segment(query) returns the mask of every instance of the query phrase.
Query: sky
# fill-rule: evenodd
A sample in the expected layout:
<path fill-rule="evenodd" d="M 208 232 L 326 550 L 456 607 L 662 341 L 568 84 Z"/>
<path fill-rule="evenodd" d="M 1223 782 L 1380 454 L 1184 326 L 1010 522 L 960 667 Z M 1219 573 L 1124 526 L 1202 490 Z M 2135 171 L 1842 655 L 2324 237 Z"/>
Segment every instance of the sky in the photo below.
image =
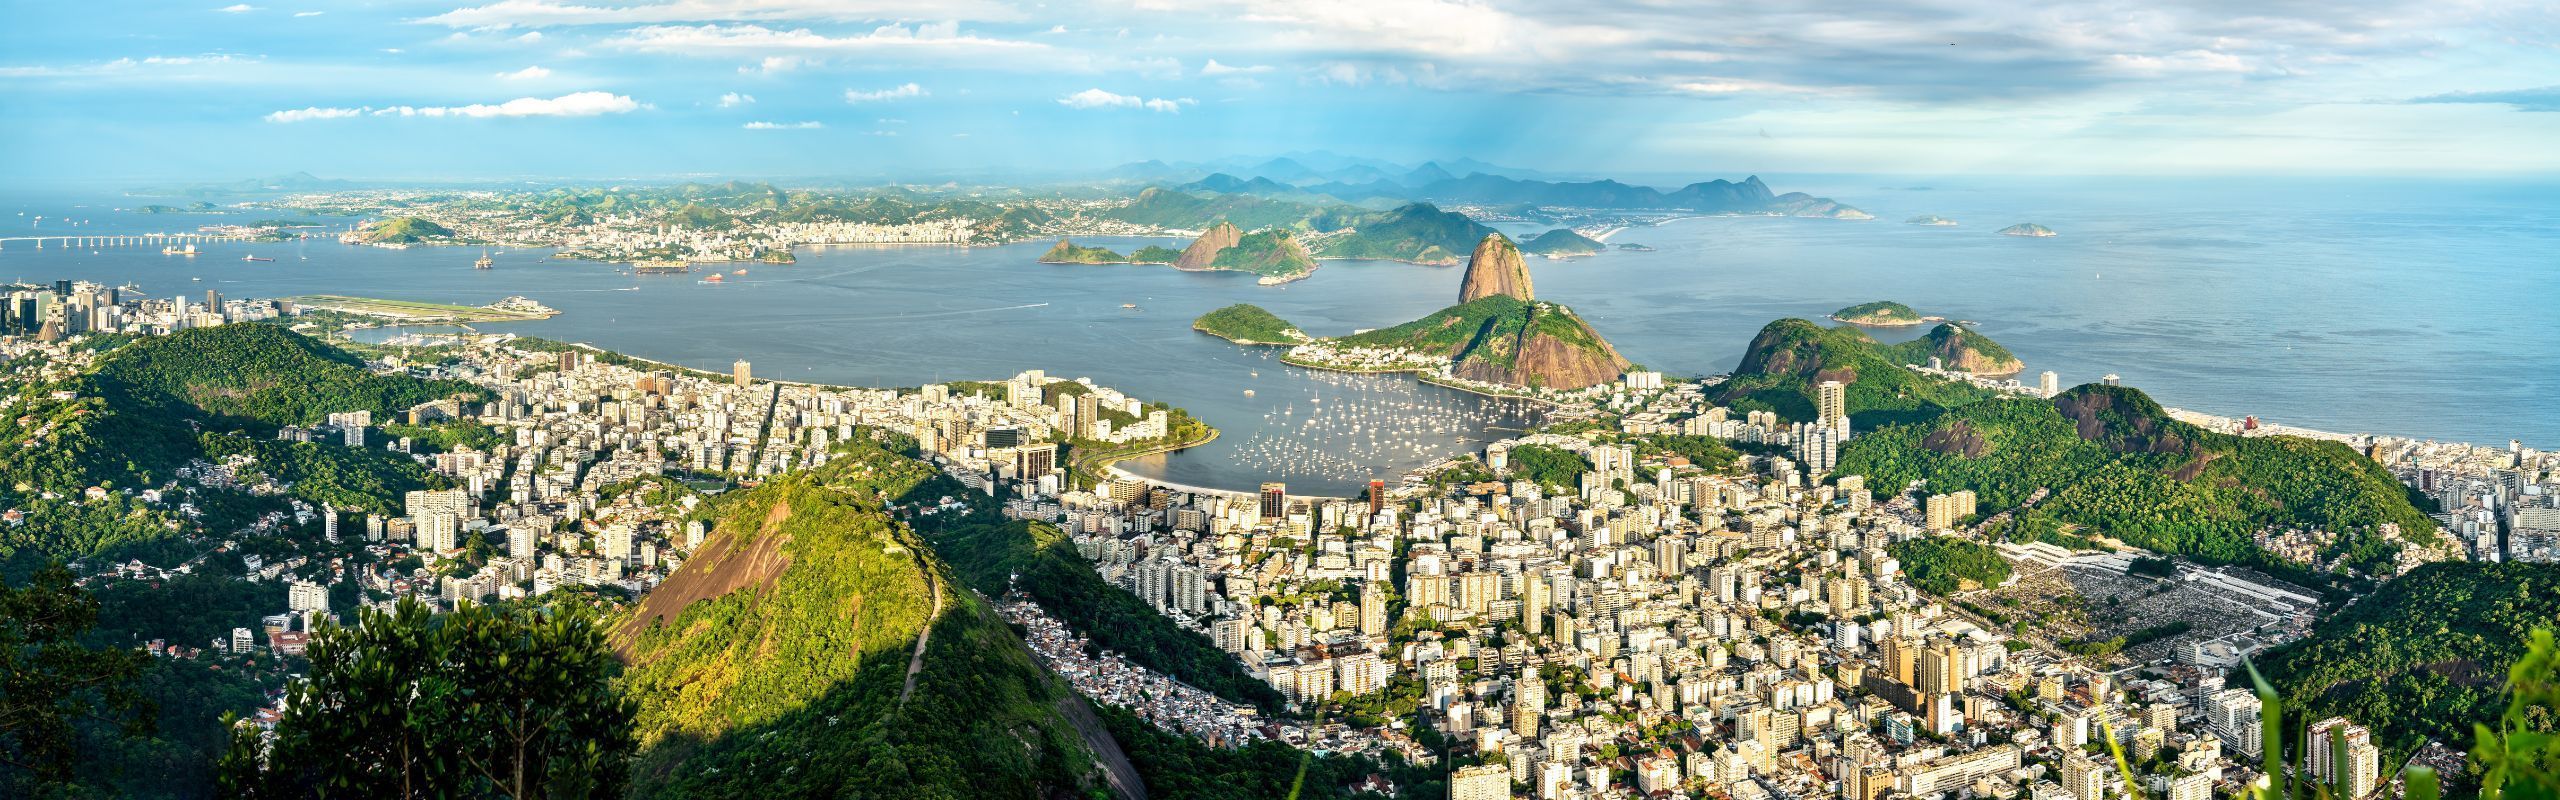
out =
<path fill-rule="evenodd" d="M 1571 174 L 1734 176 L 1748 172 L 2175 176 L 2332 175 L 2550 176 L 2560 168 L 2560 5 L 2541 0 L 2199 0 L 2014 2 L 1853 0 L 1756 2 L 1395 0 L 1114 0 L 1011 3 L 988 0 L 251 0 L 235 3 L 13 0 L 0 34 L 0 181 L 229 180 L 297 171 L 351 179 L 657 178 L 699 176 L 890 176 L 1097 169 L 1135 160 L 1191 161 L 1316 150 L 1409 163 L 1463 157 Z"/>

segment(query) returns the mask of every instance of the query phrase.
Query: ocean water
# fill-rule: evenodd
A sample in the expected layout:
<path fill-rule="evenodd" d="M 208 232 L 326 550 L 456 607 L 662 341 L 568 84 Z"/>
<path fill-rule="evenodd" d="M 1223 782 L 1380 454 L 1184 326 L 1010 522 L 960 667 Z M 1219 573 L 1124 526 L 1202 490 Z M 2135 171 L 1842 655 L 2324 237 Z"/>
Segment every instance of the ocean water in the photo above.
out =
<path fill-rule="evenodd" d="M 1846 176 L 1774 176 L 1772 184 L 1841 199 L 1878 215 L 1874 222 L 1708 217 L 1628 230 L 1611 239 L 1659 249 L 1530 264 L 1540 297 L 1570 304 L 1633 361 L 1679 375 L 1726 372 L 1763 323 L 1883 298 L 1978 325 L 2037 371 L 2054 369 L 2068 386 L 2115 373 L 2169 405 L 2324 429 L 2560 448 L 2560 186 L 2503 183 L 2383 182 L 1956 181 Z M 1187 408 L 1223 431 L 1212 445 L 1127 464 L 1133 471 L 1181 483 L 1243 489 L 1274 478 L 1303 493 L 1344 494 L 1528 423 L 1529 410 L 1393 377 L 1339 376 L 1284 367 L 1269 349 L 1240 347 L 1188 330 L 1192 318 L 1226 303 L 1255 302 L 1321 336 L 1396 324 L 1454 302 L 1460 269 L 1379 262 L 1328 262 L 1309 280 L 1267 288 L 1242 275 L 1177 272 L 1163 267 L 1036 264 L 1047 241 L 999 247 L 805 247 L 797 265 L 757 265 L 717 286 L 693 276 L 630 276 L 609 265 L 549 260 L 539 250 L 497 253 L 497 270 L 471 270 L 479 250 L 354 248 L 330 242 L 210 245 L 195 259 L 161 256 L 155 248 L 46 249 L 0 240 L 0 279 L 134 282 L 154 296 L 211 289 L 243 298 L 324 292 L 474 304 L 524 294 L 565 312 L 551 321 L 479 327 L 577 341 L 714 371 L 746 357 L 763 376 L 868 386 L 1001 378 L 1028 368 L 1093 381 Z M 149 199 L 0 197 L 0 236 L 168 231 L 269 215 L 142 215 L 114 211 Z M 2032 220 L 2062 234 L 2042 240 L 1995 235 L 1997 228 Z M 1919 213 L 1957 219 L 1952 229 L 1902 224 Z M 1152 240 L 1094 239 L 1124 252 Z"/>

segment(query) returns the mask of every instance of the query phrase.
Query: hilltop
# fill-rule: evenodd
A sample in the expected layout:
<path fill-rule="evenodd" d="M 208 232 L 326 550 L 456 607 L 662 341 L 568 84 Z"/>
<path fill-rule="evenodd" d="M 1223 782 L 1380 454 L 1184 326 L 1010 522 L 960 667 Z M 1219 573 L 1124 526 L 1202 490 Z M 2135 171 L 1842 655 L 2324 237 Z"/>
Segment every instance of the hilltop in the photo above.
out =
<path fill-rule="evenodd" d="M 419 217 L 407 216 L 382 220 L 365 227 L 358 235 L 359 240 L 368 243 L 398 243 L 405 244 L 447 240 L 455 237 L 453 231 L 437 223 Z"/>
<path fill-rule="evenodd" d="M 634 776 L 641 797 L 837 794 L 1022 797 L 1144 793 L 1134 769 L 1082 699 L 1043 669 L 982 598 L 962 587 L 928 545 L 895 517 L 908 494 L 937 475 L 930 466 L 858 436 L 846 444 L 837 460 L 716 499 L 707 512 L 714 529 L 699 553 L 647 597 L 615 632 L 614 643 L 630 660 L 627 693 L 639 702 L 637 733 L 644 749 Z"/>
<path fill-rule="evenodd" d="M 1998 233 L 2009 236 L 2032 237 L 2050 237 L 2058 235 L 2055 231 L 2039 224 L 2031 223 L 2021 223 L 2001 229 Z"/>
<path fill-rule="evenodd" d="M 1459 301 L 1463 303 L 1495 295 L 1508 295 L 1521 300 L 1534 300 L 1533 282 L 1519 250 L 1508 238 L 1498 234 L 1489 234 L 1477 243 L 1469 258 L 1467 270 L 1462 278 Z"/>
<path fill-rule="evenodd" d="M 1604 243 L 1569 229 L 1556 229 L 1545 232 L 1520 245 L 1521 250 L 1528 253 L 1552 257 L 1564 257 L 1594 255 L 1607 249 Z"/>
<path fill-rule="evenodd" d="M 2369 572 L 2387 567 L 2403 541 L 2434 546 L 2437 526 L 2412 500 L 2409 492 L 2376 464 L 2340 443 L 2284 437 L 2243 437 L 2217 433 L 2176 421 L 2139 389 L 2091 384 L 2046 399 L 2011 397 L 1976 402 L 1922 419 L 1868 431 L 1842 447 L 1837 473 L 1865 475 L 1871 487 L 1899 487 L 1923 479 L 1931 492 L 1973 489 L 1986 515 L 2021 506 L 2040 488 L 2052 494 L 2007 524 L 2006 535 L 2083 544 L 2100 535 L 2152 550 L 2179 553 L 2210 563 L 2240 563 L 2296 572 L 2301 570 L 2258 549 L 2254 536 L 2268 527 L 2319 529 L 2339 534 L 2321 557 Z"/>
<path fill-rule="evenodd" d="M 1833 312 L 1830 316 L 1834 321 L 1862 326 L 1879 327 L 1907 326 L 1921 324 L 1929 319 L 1908 306 L 1895 301 L 1875 301 L 1851 306 Z"/>
<path fill-rule="evenodd" d="M 1298 328 L 1261 307 L 1249 304 L 1235 304 L 1211 311 L 1195 320 L 1192 329 L 1240 344 L 1257 345 L 1291 345 L 1310 341 L 1311 337 Z"/>
<path fill-rule="evenodd" d="M 1956 382 L 1931 379 L 1905 367 L 1907 354 L 1889 349 L 1852 326 L 1826 328 L 1807 320 L 1790 318 L 1770 322 L 1755 336 L 1733 376 L 1715 393 L 1718 400 L 1739 408 L 1769 410 L 1793 420 L 1814 420 L 1814 395 L 1820 382 L 1837 380 L 1845 384 L 1845 407 L 1858 428 L 1931 416 L 1940 411 L 1992 397 L 1991 391 Z"/>
<path fill-rule="evenodd" d="M 1615 380 L 1632 365 L 1581 319 L 1563 306 L 1502 294 L 1489 294 L 1398 326 L 1327 340 L 1338 346 L 1396 349 L 1448 359 L 1454 376 L 1470 381 L 1536 388 L 1578 389 Z"/>
<path fill-rule="evenodd" d="M 1446 211 L 1427 203 L 1411 203 L 1384 212 L 1329 214 L 1321 221 L 1349 229 L 1347 233 L 1324 240 L 1315 255 L 1321 258 L 1394 260 L 1427 265 L 1453 265 L 1459 263 L 1460 253 L 1495 231 L 1459 213 Z"/>
<path fill-rule="evenodd" d="M 1099 264 L 1129 263 L 1129 258 L 1107 248 L 1078 246 L 1068 239 L 1062 238 L 1053 247 L 1037 259 L 1040 263 Z"/>
<path fill-rule="evenodd" d="M 2024 364 L 2002 346 L 1988 337 L 1950 323 L 1941 323 L 1922 338 L 1883 348 L 1901 363 L 1907 365 L 1926 365 L 1933 357 L 1947 370 L 1987 376 L 2012 375 L 2024 369 Z"/>
<path fill-rule="evenodd" d="M 1316 265 L 1303 246 L 1285 229 L 1268 229 L 1248 234 L 1232 223 L 1222 222 L 1202 234 L 1170 261 L 1176 268 L 1191 271 L 1239 271 L 1257 275 L 1265 285 L 1304 278 L 1315 270 Z M 1160 257 L 1163 247 L 1140 252 L 1150 258 Z"/>

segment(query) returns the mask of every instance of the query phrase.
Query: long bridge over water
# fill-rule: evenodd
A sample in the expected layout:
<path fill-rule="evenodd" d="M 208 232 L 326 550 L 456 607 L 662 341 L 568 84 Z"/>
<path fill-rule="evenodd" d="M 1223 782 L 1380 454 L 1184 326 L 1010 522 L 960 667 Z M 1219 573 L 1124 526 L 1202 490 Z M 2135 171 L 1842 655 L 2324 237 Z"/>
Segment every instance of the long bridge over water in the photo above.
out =
<path fill-rule="evenodd" d="M 251 240 L 247 235 L 212 233 L 149 233 L 141 234 L 35 236 L 0 237 L 0 249 L 10 243 L 33 242 L 36 249 L 43 249 L 49 243 L 66 248 L 85 247 L 89 248 L 134 246 L 145 247 L 163 247 L 181 244 Z"/>

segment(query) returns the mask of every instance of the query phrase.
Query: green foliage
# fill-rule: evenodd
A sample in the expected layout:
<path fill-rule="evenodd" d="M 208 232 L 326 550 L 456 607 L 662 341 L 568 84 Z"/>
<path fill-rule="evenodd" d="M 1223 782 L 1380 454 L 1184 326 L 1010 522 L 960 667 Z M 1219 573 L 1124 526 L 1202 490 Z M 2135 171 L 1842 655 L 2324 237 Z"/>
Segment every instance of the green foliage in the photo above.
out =
<path fill-rule="evenodd" d="M 233 454 L 249 454 L 270 477 L 293 484 L 289 493 L 316 505 L 329 504 L 341 510 L 396 516 L 407 491 L 450 487 L 450 478 L 432 472 L 410 459 L 383 451 L 312 442 L 293 442 L 209 433 L 201 438 L 203 456 L 217 460 Z"/>
<path fill-rule="evenodd" d="M 1820 382 L 1834 380 L 1844 383 L 1844 406 L 1858 428 L 1928 419 L 1941 412 L 1989 398 L 1994 393 L 1964 383 L 1928 378 L 1903 367 L 1897 356 L 1852 326 L 1826 328 L 1802 319 L 1782 319 L 1769 323 L 1756 335 L 1740 365 L 1716 393 L 1717 399 L 1740 410 L 1768 410 L 1790 420 L 1810 421 L 1816 418 L 1816 395 Z"/>
<path fill-rule="evenodd" d="M 2482 795 L 2486 799 L 2545 800 L 2560 796 L 2560 735 L 2555 735 L 2554 714 L 2560 712 L 2560 646 L 2556 646 L 2552 629 L 2545 627 L 2534 630 L 2529 649 L 2508 671 L 2509 704 L 2493 728 L 2486 724 L 2475 724 L 2476 742 L 2472 760 L 2483 770 Z"/>
<path fill-rule="evenodd" d="M 349 353 L 276 325 L 242 324 L 188 330 L 167 336 L 145 339 L 105 357 L 83 393 L 105 397 L 118 411 L 132 414 L 161 413 L 198 420 L 210 427 L 271 433 L 278 425 L 317 425 L 333 412 L 368 410 L 382 421 L 415 405 L 458 395 L 478 400 L 486 394 L 467 383 L 375 375 Z"/>
<path fill-rule="evenodd" d="M 93 717 L 120 720 L 129 735 L 150 730 L 152 711 L 132 682 L 148 665 L 148 656 L 134 649 L 94 649 L 79 641 L 98 619 L 98 602 L 75 587 L 70 571 L 57 564 L 39 571 L 23 586 L 0 584 L 0 791 L 11 796 L 71 795 L 76 770 L 90 757 L 81 743 L 80 721 Z"/>
<path fill-rule="evenodd" d="M 1268 740 L 1258 740 L 1233 749 L 1211 747 L 1193 739 L 1163 731 L 1120 708 L 1098 705 L 1096 712 L 1145 781 L 1151 800 L 1259 800 L 1291 796 L 1313 800 L 1354 797 L 1347 787 L 1375 769 L 1364 759 L 1334 755 L 1317 755 Z"/>
<path fill-rule="evenodd" d="M 1667 434 L 1642 437 L 1634 440 L 1640 455 L 1659 453 L 1681 457 L 1700 468 L 1715 470 L 1727 470 L 1740 454 L 1721 439 L 1709 436 Z"/>
<path fill-rule="evenodd" d="M 1507 461 L 1507 467 L 1513 475 L 1530 480 L 1544 487 L 1573 489 L 1578 487 L 1580 477 L 1592 469 L 1591 463 L 1578 453 L 1543 445 L 1523 445 L 1511 449 Z"/>
<path fill-rule="evenodd" d="M 2126 649 L 2162 639 L 2183 634 L 2192 629 L 2192 623 L 2182 620 L 2143 628 L 2128 634 L 2098 639 L 2088 639 L 2064 644 L 2062 649 L 2083 656 L 2097 658 L 2108 658 Z"/>
<path fill-rule="evenodd" d="M 1923 316 L 1907 305 L 1893 301 L 1875 301 L 1846 307 L 1832 313 L 1832 318 L 1843 322 L 1876 325 L 1899 325 L 1916 324 L 1923 320 Z"/>
<path fill-rule="evenodd" d="M 1099 648 L 1113 650 L 1141 665 L 1154 669 L 1227 699 L 1276 712 L 1283 699 L 1269 685 L 1250 676 L 1234 658 L 1200 634 L 1178 626 L 1131 593 L 1103 579 L 1063 533 L 1048 525 L 1003 518 L 992 506 L 972 498 L 974 505 L 965 515 L 946 511 L 919 523 L 919 530 L 962 579 L 983 594 L 998 595 L 1010 589 L 1021 591 Z M 935 494 L 966 495 L 957 485 L 937 481 Z"/>
<path fill-rule="evenodd" d="M 2011 566 L 1993 547 L 1958 537 L 1932 535 L 1896 542 L 1888 546 L 1888 551 L 1900 564 L 1914 586 L 1933 594 L 1948 595 L 1965 589 L 1968 583 L 1978 587 L 1997 586 L 2011 577 Z"/>
<path fill-rule="evenodd" d="M 2459 743 L 2477 725 L 2499 723 L 2502 703 L 2499 679 L 2512 671 L 2531 640 L 2531 630 L 2560 618 L 2560 564 L 2443 562 L 2422 566 L 2323 619 L 2306 638 L 2259 659 L 2268 679 L 2308 720 L 2342 715 L 2373 727 L 2377 744 L 2394 758 L 2402 757 L 2429 738 Z M 2526 711 L 2525 721 L 2541 732 L 2560 728 L 2560 718 L 2550 706 Z"/>
<path fill-rule="evenodd" d="M 456 235 L 449 228 L 422 218 L 411 216 L 404 216 L 381 220 L 365 228 L 360 235 L 363 241 L 374 243 L 416 243 L 450 238 Z"/>
<path fill-rule="evenodd" d="M 1307 336 L 1300 329 L 1259 306 L 1248 304 L 1235 304 L 1214 310 L 1198 318 L 1193 324 L 1193 329 L 1245 344 L 1293 344 L 1307 340 Z"/>
<path fill-rule="evenodd" d="M 711 583 L 729 589 L 672 611 L 647 602 L 625 635 L 634 658 L 628 691 L 640 701 L 641 797 L 728 797 L 753 794 L 931 797 L 1040 796 L 1076 787 L 1090 770 L 1092 758 L 1061 710 L 1071 700 L 977 597 L 953 587 L 923 543 L 892 517 L 892 507 L 938 473 L 928 466 L 857 437 L 836 461 L 715 500 L 716 539 L 729 547 L 727 555 L 695 560 L 657 591 L 683 598 Z M 926 630 L 932 631 L 913 695 L 904 695 L 908 660 Z"/>
<path fill-rule="evenodd" d="M 618 797 L 623 791 L 631 748 L 631 706 L 615 685 L 620 668 L 592 617 L 577 608 L 492 607 L 470 604 L 438 616 L 413 599 L 390 611 L 363 610 L 354 628 L 323 627 L 309 644 L 309 675 L 292 686 L 270 748 L 261 751 L 253 735 L 235 740 L 218 771 L 226 793 L 253 798 L 360 796 Z"/>
<path fill-rule="evenodd" d="M 511 438 L 476 420 L 462 419 L 439 421 L 424 425 L 385 424 L 379 425 L 379 435 L 387 441 L 405 438 L 412 439 L 411 448 L 417 452 L 453 452 L 466 449 L 477 450 L 485 452 L 498 445 L 512 442 Z"/>
<path fill-rule="evenodd" d="M 1311 228 L 1315 230 L 1330 230 L 1340 227 L 1314 227 L 1315 221 L 1326 216 L 1326 209 L 1312 204 L 1264 198 L 1246 194 L 1194 194 L 1158 187 L 1151 187 L 1142 191 L 1130 204 L 1104 213 L 1106 218 L 1162 228 L 1204 230 L 1223 220 L 1244 229 L 1283 228 Z"/>
<path fill-rule="evenodd" d="M 1324 240 L 1315 255 L 1326 258 L 1393 260 L 1432 264 L 1456 264 L 1468 257 L 1477 243 L 1496 231 L 1456 212 L 1445 211 L 1431 204 L 1417 202 L 1379 213 L 1347 207 L 1332 208 L 1310 224 L 1316 230 L 1352 229 L 1352 233 Z"/>
<path fill-rule="evenodd" d="M 1129 259 L 1107 248 L 1080 246 L 1063 237 L 1053 247 L 1037 259 L 1042 263 L 1064 263 L 1097 264 L 1127 263 Z"/>
<path fill-rule="evenodd" d="M 1128 258 L 1131 263 L 1140 264 L 1173 264 L 1179 260 L 1182 251 L 1155 245 L 1148 245 L 1131 253 Z"/>
<path fill-rule="evenodd" d="M 1866 475 L 1870 487 L 1898 487 L 1922 479 L 1932 492 L 1973 489 L 1986 513 L 2019 507 L 2040 487 L 2053 493 L 2023 515 L 2022 522 L 2082 527 L 2155 551 L 2179 553 L 2204 561 L 2288 568 L 2256 547 L 2253 535 L 2269 526 L 2316 528 L 2342 534 L 2333 552 L 2351 554 L 2361 549 L 2387 553 L 2388 544 L 2374 532 L 2380 524 L 2396 524 L 2404 537 L 2430 542 L 2437 525 L 2409 502 L 2407 490 L 2379 467 L 2341 444 L 2286 437 L 2238 437 L 2214 433 L 2172 420 L 2139 391 L 2116 387 L 2083 386 L 2048 401 L 2020 398 L 1981 402 L 1927 421 L 1886 427 L 1856 438 L 1843 448 L 1837 473 Z"/>
<path fill-rule="evenodd" d="M 2138 556 L 2131 561 L 2127 568 L 2127 574 L 2137 576 L 2145 576 L 2161 578 L 2174 578 L 2176 573 L 2176 559 L 2167 557 Z"/>
<path fill-rule="evenodd" d="M 1209 266 L 1214 269 L 1242 271 L 1265 277 L 1288 278 L 1303 276 L 1313 271 L 1317 265 L 1302 247 L 1286 229 L 1265 229 L 1243 235 L 1236 244 L 1219 250 Z"/>

